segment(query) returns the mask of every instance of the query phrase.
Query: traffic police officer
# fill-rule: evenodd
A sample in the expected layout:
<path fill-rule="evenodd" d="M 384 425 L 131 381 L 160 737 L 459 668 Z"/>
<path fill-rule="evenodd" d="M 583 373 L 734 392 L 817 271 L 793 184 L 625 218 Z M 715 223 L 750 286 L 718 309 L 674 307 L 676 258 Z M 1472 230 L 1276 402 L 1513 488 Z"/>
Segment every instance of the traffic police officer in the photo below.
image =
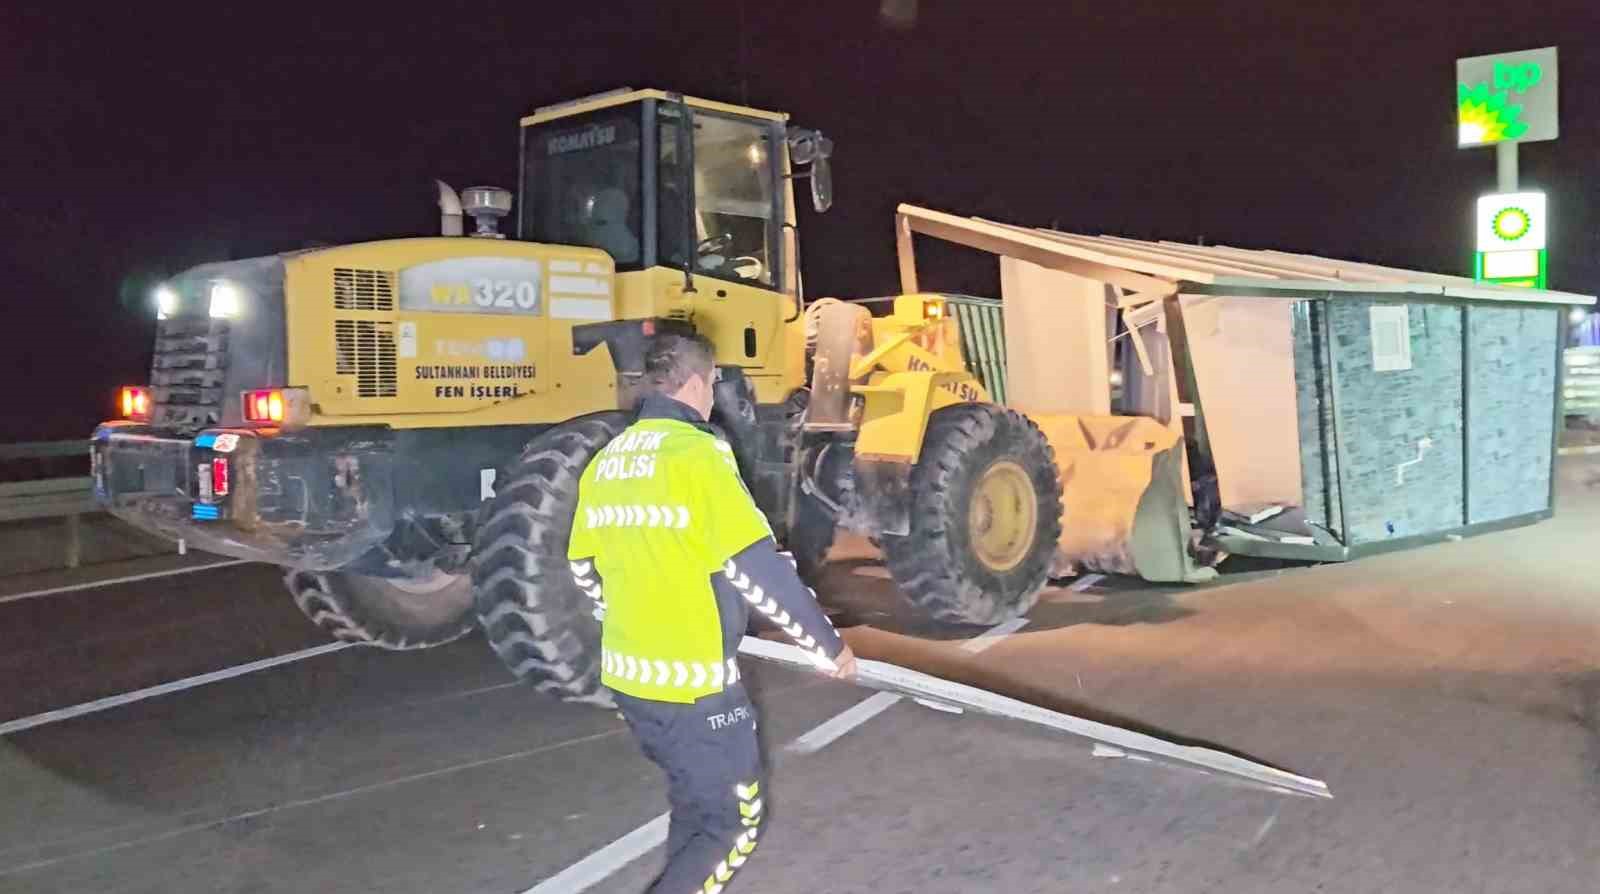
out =
<path fill-rule="evenodd" d="M 845 679 L 855 674 L 855 660 L 788 559 L 778 548 L 765 518 L 742 483 L 731 448 L 707 423 L 712 405 L 715 351 L 704 336 L 663 335 L 653 338 L 645 358 L 645 376 L 651 391 L 641 402 L 637 421 L 598 453 L 582 475 L 569 549 L 575 581 L 593 599 L 602 622 L 602 677 L 646 756 L 666 771 L 671 809 L 666 865 L 649 892 L 718 894 L 754 850 L 763 817 L 765 779 L 757 740 L 755 711 L 743 687 L 736 655 L 752 609 L 785 632 L 822 669 Z"/>

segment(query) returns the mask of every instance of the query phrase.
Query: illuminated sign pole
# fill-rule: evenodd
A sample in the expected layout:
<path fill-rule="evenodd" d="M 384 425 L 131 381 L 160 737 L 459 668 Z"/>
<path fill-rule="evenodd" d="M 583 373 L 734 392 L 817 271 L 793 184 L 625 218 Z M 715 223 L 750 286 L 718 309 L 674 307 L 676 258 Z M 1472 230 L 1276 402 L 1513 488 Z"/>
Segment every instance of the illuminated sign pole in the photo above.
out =
<path fill-rule="evenodd" d="M 1541 287 L 1545 285 L 1547 227 L 1545 194 L 1518 191 L 1518 143 L 1557 139 L 1558 135 L 1557 49 L 1553 47 L 1536 50 L 1457 59 L 1458 147 L 1466 148 L 1490 145 L 1496 146 L 1498 194 L 1481 197 L 1478 203 L 1475 278 L 1510 285 Z"/>

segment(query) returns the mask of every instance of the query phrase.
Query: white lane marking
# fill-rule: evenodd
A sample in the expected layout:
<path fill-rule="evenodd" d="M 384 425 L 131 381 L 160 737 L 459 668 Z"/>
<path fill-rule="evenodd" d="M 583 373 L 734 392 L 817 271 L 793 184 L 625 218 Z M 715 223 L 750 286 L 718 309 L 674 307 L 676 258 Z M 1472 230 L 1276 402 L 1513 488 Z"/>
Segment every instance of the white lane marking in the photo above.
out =
<path fill-rule="evenodd" d="M 901 700 L 901 695 L 888 692 L 879 692 L 826 721 L 799 737 L 787 746 L 785 750 L 796 753 L 812 753 L 825 747 L 851 730 L 873 718 Z"/>
<path fill-rule="evenodd" d="M 1275 808 L 1273 812 L 1260 828 L 1254 838 L 1251 845 L 1252 847 L 1259 846 L 1262 841 L 1273 827 L 1278 819 L 1280 808 Z"/>
<path fill-rule="evenodd" d="M 346 642 L 335 642 L 291 653 L 137 690 L 6 722 L 0 724 L 0 736 L 101 711 L 142 700 L 235 677 L 352 647 L 359 644 Z"/>
<path fill-rule="evenodd" d="M 663 813 L 629 833 L 529 889 L 521 894 L 578 894 L 596 885 L 666 841 L 670 814 Z M 880 692 L 826 721 L 789 744 L 784 750 L 801 753 L 810 753 L 823 747 L 901 700 L 901 695 Z M 1028 623 L 1027 618 L 1018 618 L 989 629 L 961 646 L 965 652 L 978 653 L 994 645 Z"/>
<path fill-rule="evenodd" d="M 1083 576 L 1069 585 L 1068 590 L 1075 592 L 1082 592 L 1092 587 L 1105 578 L 1105 575 L 1096 573 Z"/>
<path fill-rule="evenodd" d="M 16 601 L 90 589 L 209 570 L 246 564 L 250 564 L 253 560 L 230 560 L 205 565 L 185 567 L 181 568 L 89 582 L 3 596 L 0 596 L 0 604 Z"/>
<path fill-rule="evenodd" d="M 803 735 L 787 746 L 786 750 L 797 753 L 812 753 L 825 747 L 848 732 L 876 716 L 902 700 L 902 696 L 892 693 L 880 692 L 829 720 Z M 1028 623 L 1027 618 L 1017 618 L 987 630 L 965 643 L 960 648 L 968 653 L 977 654 L 993 646 Z"/>
<path fill-rule="evenodd" d="M 553 876 L 527 890 L 524 894 L 576 894 L 597 885 L 634 860 L 665 842 L 668 832 L 670 814 L 663 813 L 631 832 Z"/>
<path fill-rule="evenodd" d="M 521 759 L 622 734 L 626 729 L 616 729 L 511 753 L 471 761 L 311 797 L 268 806 L 212 820 L 191 824 L 143 838 L 121 842 L 100 848 L 9 867 L 0 867 L 0 876 L 12 875 L 86 857 L 91 857 L 179 837 L 187 834 L 256 818 L 276 812 L 312 806 L 450 774 Z"/>

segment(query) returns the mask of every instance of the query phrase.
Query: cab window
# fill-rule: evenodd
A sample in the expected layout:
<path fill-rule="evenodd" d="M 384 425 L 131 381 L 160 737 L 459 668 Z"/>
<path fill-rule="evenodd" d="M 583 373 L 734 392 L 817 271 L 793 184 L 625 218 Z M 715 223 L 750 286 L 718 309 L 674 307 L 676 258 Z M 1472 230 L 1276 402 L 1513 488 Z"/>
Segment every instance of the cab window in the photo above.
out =
<path fill-rule="evenodd" d="M 676 109 L 661 108 L 658 121 L 659 133 L 659 251 L 662 265 L 682 267 L 689 240 L 684 237 L 685 228 L 693 226 L 694 271 L 699 275 L 773 288 L 778 281 L 780 222 L 779 196 L 780 175 L 772 141 L 776 130 L 770 123 L 735 118 L 697 110 L 694 114 L 694 198 L 696 206 L 692 219 L 686 214 L 677 136 L 679 121 Z"/>
<path fill-rule="evenodd" d="M 537 242 L 594 247 L 611 255 L 618 270 L 637 270 L 643 268 L 643 211 L 641 199 L 641 144 L 638 106 L 625 107 L 528 128 L 525 134 L 524 200 L 521 204 L 522 238 Z"/>

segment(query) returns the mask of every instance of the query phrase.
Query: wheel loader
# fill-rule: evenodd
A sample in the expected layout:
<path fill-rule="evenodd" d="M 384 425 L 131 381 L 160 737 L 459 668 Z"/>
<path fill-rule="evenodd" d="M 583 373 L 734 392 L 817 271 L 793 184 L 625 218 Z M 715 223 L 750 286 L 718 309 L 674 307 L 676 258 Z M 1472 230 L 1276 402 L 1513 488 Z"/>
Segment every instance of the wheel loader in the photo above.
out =
<path fill-rule="evenodd" d="M 480 627 L 509 668 L 542 691 L 573 701 L 607 702 L 599 681 L 598 625 L 567 572 L 566 545 L 584 465 L 627 425 L 640 392 L 644 344 L 656 333 L 697 330 L 718 350 L 713 422 L 726 434 L 750 491 L 806 575 L 815 573 L 839 528 L 874 537 L 903 596 L 941 621 L 991 624 L 1028 609 L 1048 580 L 1063 530 L 1062 484 L 1050 441 L 1035 420 L 996 403 L 967 363 L 950 301 L 936 293 L 894 296 L 876 316 L 863 303 L 803 302 L 793 184 L 805 181 L 816 212 L 832 204 L 831 140 L 778 114 L 655 90 L 620 90 L 538 110 L 521 121 L 518 190 L 439 187 L 442 235 L 345 245 L 201 265 L 170 278 L 151 297 L 158 329 L 149 382 L 122 389 L 122 418 L 99 425 L 92 438 L 93 477 L 99 503 L 126 522 L 215 553 L 281 565 L 298 607 L 336 638 L 394 649 L 432 647 Z M 1124 498 L 1130 518 L 1144 487 Z"/>

